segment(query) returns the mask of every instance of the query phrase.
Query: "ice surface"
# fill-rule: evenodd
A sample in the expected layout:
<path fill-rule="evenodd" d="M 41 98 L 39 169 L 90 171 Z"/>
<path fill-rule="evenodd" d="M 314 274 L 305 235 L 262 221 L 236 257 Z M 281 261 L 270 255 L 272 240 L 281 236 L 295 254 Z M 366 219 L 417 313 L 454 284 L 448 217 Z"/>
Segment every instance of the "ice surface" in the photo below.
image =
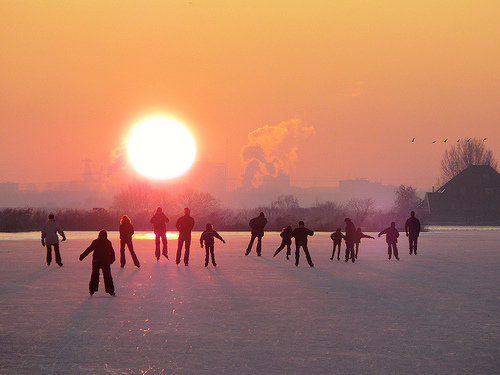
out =
<path fill-rule="evenodd" d="M 500 231 L 447 231 L 421 234 L 418 256 L 409 256 L 405 236 L 400 241 L 401 262 L 387 260 L 385 240 L 362 240 L 359 261 L 355 264 L 329 260 L 332 244 L 327 234 L 317 234 L 309 240 L 315 268 L 310 268 L 302 255 L 299 267 L 286 260 L 284 250 L 274 259 L 272 255 L 279 242 L 278 233 L 266 233 L 263 244 L 263 257 L 257 258 L 254 250 L 247 258 L 243 255 L 250 235 L 222 233 L 228 244 L 216 243 L 217 268 L 204 268 L 204 251 L 199 246 L 199 233 L 194 234 L 190 266 L 177 265 L 173 262 L 176 240 L 169 240 L 170 261 L 155 262 L 153 241 L 145 239 L 133 241 L 142 267 L 136 270 L 127 253 L 127 266 L 121 270 L 117 261 L 112 267 L 117 296 L 111 297 L 103 292 L 102 278 L 99 291 L 91 298 L 88 294 L 91 258 L 78 262 L 78 256 L 95 237 L 68 233 L 68 240 L 60 245 L 64 267 L 45 266 L 44 251 L 38 239 L 0 239 L 0 374 L 420 374 L 500 374 Z M 119 260 L 118 240 L 112 239 Z"/>

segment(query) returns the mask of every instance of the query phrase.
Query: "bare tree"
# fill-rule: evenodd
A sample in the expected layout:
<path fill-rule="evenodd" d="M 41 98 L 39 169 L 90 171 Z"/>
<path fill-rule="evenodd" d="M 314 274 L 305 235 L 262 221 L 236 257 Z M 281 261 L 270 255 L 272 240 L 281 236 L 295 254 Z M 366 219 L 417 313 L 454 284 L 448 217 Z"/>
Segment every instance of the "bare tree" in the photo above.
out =
<path fill-rule="evenodd" d="M 466 141 L 462 141 L 453 145 L 450 149 L 445 151 L 444 155 L 441 162 L 441 178 L 440 182 L 444 183 L 451 179 L 468 167 L 472 165 L 488 165 L 495 169 L 497 168 L 497 163 L 494 158 L 491 150 L 487 150 L 483 141 L 477 138 L 473 138 Z"/>
<path fill-rule="evenodd" d="M 394 204 L 396 213 L 402 218 L 406 216 L 410 211 L 415 209 L 422 201 L 422 199 L 418 197 L 417 192 L 415 188 L 411 186 L 400 185 L 400 187 L 396 189 L 395 194 L 396 195 Z"/>
<path fill-rule="evenodd" d="M 356 198 L 358 199 L 352 199 L 348 201 L 346 207 L 349 214 L 354 221 L 357 226 L 361 226 L 365 223 L 369 216 L 373 214 L 375 207 L 375 202 L 372 198 L 368 198 L 362 199 Z"/>

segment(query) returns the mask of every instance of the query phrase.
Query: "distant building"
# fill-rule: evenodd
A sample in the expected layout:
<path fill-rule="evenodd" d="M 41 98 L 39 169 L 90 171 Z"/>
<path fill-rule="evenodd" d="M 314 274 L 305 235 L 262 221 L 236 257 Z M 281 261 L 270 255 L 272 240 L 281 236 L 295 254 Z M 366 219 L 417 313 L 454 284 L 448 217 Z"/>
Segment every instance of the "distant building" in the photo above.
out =
<path fill-rule="evenodd" d="M 496 170 L 489 166 L 485 165 L 478 165 L 476 166 L 470 166 L 454 177 L 435 192 L 427 192 L 422 207 L 429 215 L 429 222 L 433 224 L 486 225 L 500 224 L 500 175 Z"/>

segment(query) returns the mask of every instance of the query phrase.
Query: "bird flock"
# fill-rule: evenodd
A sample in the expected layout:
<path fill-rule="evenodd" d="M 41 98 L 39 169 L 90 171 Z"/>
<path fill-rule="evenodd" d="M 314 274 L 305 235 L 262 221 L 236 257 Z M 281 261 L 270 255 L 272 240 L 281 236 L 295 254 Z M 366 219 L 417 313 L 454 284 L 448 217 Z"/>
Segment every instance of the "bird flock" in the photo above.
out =
<path fill-rule="evenodd" d="M 460 141 L 465 142 L 470 142 L 472 138 L 466 138 L 462 139 L 459 139 L 455 142 L 459 143 Z M 447 138 L 442 141 L 443 143 L 447 143 L 449 138 Z M 416 137 L 412 138 L 411 143 L 414 143 L 416 138 L 414 138 Z M 430 142 L 434 144 L 438 142 L 438 140 L 433 140 L 434 141 Z M 487 137 L 482 139 L 483 142 L 487 140 L 488 139 Z M 441 142 L 440 140 L 439 142 Z"/>

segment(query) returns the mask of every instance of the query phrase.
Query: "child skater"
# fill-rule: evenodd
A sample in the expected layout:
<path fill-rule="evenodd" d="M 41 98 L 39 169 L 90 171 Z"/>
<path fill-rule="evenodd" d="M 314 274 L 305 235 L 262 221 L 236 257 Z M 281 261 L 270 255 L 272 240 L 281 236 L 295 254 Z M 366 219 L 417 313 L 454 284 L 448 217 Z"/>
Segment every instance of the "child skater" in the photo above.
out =
<path fill-rule="evenodd" d="M 333 242 L 333 248 L 332 255 L 330 259 L 331 260 L 333 260 L 335 256 L 335 250 L 338 245 L 337 260 L 340 260 L 340 255 L 342 239 L 346 239 L 343 233 L 342 234 L 341 229 L 340 227 L 336 229 L 336 231 L 331 234 L 331 238 Z"/>
<path fill-rule="evenodd" d="M 107 231 L 102 229 L 99 233 L 98 238 L 92 242 L 90 246 L 80 255 L 79 260 L 81 261 L 89 254 L 93 251 L 92 264 L 92 269 L 91 278 L 89 284 L 89 292 L 91 296 L 98 290 L 99 278 L 99 270 L 102 269 L 106 294 L 107 293 L 114 297 L 115 294 L 113 282 L 111 274 L 110 266 L 115 260 L 115 253 L 111 243 L 107 238 Z"/>
<path fill-rule="evenodd" d="M 388 245 L 388 258 L 390 261 L 392 254 L 392 252 L 394 252 L 394 256 L 399 262 L 399 256 L 397 246 L 397 239 L 399 236 L 399 231 L 396 229 L 395 222 L 391 222 L 391 226 L 385 229 L 378 234 L 378 238 L 379 237 L 384 234 L 386 234 L 386 241 Z"/>
<path fill-rule="evenodd" d="M 292 228 L 290 225 L 285 228 L 283 228 L 281 233 L 280 234 L 281 238 L 282 236 L 282 241 L 279 247 L 275 252 L 273 256 L 274 257 L 282 250 L 283 250 L 286 245 L 287 249 L 286 258 L 288 261 L 291 254 L 291 242 L 292 244 L 291 238 L 292 232 Z"/>
<path fill-rule="evenodd" d="M 356 260 L 358 258 L 358 254 L 360 242 L 362 238 L 367 238 L 374 239 L 374 237 L 367 235 L 365 235 L 362 231 L 360 227 L 358 227 L 355 233 L 354 239 L 355 249 L 355 256 Z"/>
<path fill-rule="evenodd" d="M 225 240 L 214 230 L 212 224 L 206 224 L 206 230 L 202 234 L 200 238 L 200 244 L 202 249 L 205 242 L 205 249 L 206 253 L 205 260 L 205 267 L 207 267 L 209 262 L 209 257 L 211 253 L 212 263 L 215 268 L 216 266 L 214 252 L 214 236 L 220 240 L 225 244 Z"/>
<path fill-rule="evenodd" d="M 120 236 L 120 262 L 121 268 L 125 268 L 124 267 L 126 263 L 125 254 L 125 245 L 127 245 L 135 266 L 139 268 L 140 264 L 135 252 L 133 248 L 132 237 L 134 233 L 134 228 L 128 216 L 124 215 L 121 219 L 119 228 Z"/>

